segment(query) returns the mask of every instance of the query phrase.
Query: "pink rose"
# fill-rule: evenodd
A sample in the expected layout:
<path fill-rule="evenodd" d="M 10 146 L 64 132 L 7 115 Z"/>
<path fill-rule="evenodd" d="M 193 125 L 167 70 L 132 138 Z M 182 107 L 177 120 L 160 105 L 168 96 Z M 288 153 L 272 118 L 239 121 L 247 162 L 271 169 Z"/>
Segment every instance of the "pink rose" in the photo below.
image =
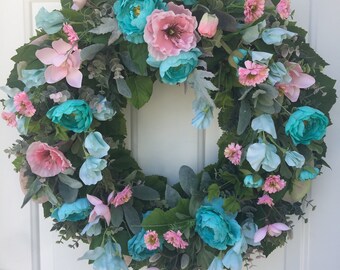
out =
<path fill-rule="evenodd" d="M 198 39 L 195 30 L 198 24 L 196 18 L 192 15 L 191 10 L 185 9 L 183 5 L 178 6 L 171 2 L 168 5 L 168 11 L 165 11 L 156 9 L 147 19 L 147 23 L 144 32 L 144 38 L 147 44 L 150 55 L 158 61 L 163 60 L 170 56 L 174 56 L 179 55 L 181 51 L 187 52 L 196 47 Z"/>
<path fill-rule="evenodd" d="M 211 38 L 215 35 L 217 31 L 217 27 L 219 22 L 219 20 L 217 16 L 213 14 L 205 13 L 202 18 L 199 25 L 198 30 L 201 35 L 205 37 Z"/>
<path fill-rule="evenodd" d="M 27 161 L 30 166 L 33 173 L 41 177 L 52 177 L 57 175 L 72 167 L 71 162 L 65 157 L 63 153 L 56 148 L 52 147 L 45 143 L 39 141 L 33 143 L 29 146 L 27 151 L 26 156 Z"/>

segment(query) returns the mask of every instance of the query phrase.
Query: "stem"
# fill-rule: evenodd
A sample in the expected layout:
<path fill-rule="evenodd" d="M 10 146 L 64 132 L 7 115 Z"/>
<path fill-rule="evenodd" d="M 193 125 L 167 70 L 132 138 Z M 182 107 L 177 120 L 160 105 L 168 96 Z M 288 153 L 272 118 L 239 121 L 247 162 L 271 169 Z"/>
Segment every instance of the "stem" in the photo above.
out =
<path fill-rule="evenodd" d="M 289 117 L 291 114 L 277 99 L 273 99 L 287 114 L 288 112 Z"/>
<path fill-rule="evenodd" d="M 222 39 L 221 41 L 220 41 L 222 46 L 226 52 L 230 55 L 233 51 Z"/>
<path fill-rule="evenodd" d="M 279 146 L 271 136 L 269 136 L 269 140 L 284 154 L 288 151 L 287 150 L 282 148 L 282 147 Z"/>

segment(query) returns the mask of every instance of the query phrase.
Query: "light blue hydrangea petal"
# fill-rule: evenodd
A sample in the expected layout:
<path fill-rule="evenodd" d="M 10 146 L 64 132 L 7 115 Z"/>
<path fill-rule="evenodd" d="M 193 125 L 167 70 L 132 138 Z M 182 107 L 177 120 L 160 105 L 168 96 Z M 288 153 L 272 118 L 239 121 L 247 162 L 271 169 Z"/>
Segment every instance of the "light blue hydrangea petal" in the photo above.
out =
<path fill-rule="evenodd" d="M 81 233 L 81 235 L 84 235 L 86 232 L 86 235 L 90 237 L 92 236 L 96 236 L 101 234 L 102 228 L 101 224 L 99 223 L 100 217 L 97 217 L 94 221 L 87 224 L 84 228 Z"/>
<path fill-rule="evenodd" d="M 93 185 L 97 183 L 102 180 L 103 177 L 101 171 L 105 168 L 107 167 L 107 162 L 106 160 L 93 157 L 88 157 L 81 167 L 79 172 L 79 176 L 85 185 Z"/>
<path fill-rule="evenodd" d="M 36 26 L 38 29 L 42 29 L 48 34 L 54 34 L 61 30 L 62 27 L 65 20 L 64 17 L 61 12 L 57 11 L 48 12 L 43 6 L 39 11 L 35 18 L 36 22 Z"/>
<path fill-rule="evenodd" d="M 259 132 L 264 131 L 271 135 L 274 139 L 277 139 L 277 135 L 275 127 L 274 122 L 271 115 L 267 114 L 263 114 L 253 119 L 251 126 L 253 130 Z"/>
<path fill-rule="evenodd" d="M 254 223 L 253 219 L 250 218 L 245 221 L 245 222 L 242 226 L 242 233 L 245 239 L 247 244 L 253 246 L 258 246 L 261 244 L 259 243 L 255 243 L 254 240 L 255 233 L 257 232 L 258 228 L 258 226 Z"/>
<path fill-rule="evenodd" d="M 199 98 L 194 100 L 193 105 L 193 109 L 195 116 L 193 120 L 192 121 L 192 125 L 197 128 L 200 129 L 205 129 L 209 127 L 213 119 L 213 113 L 214 107 L 212 107 L 210 103 L 204 98 Z"/>
<path fill-rule="evenodd" d="M 285 161 L 289 166 L 298 168 L 302 168 L 302 167 L 305 163 L 305 157 L 299 153 L 295 151 L 287 151 L 285 157 Z"/>
<path fill-rule="evenodd" d="M 45 68 L 43 69 L 24 70 L 22 70 L 21 74 L 22 76 L 21 81 L 27 86 L 25 87 L 29 89 L 31 88 L 40 86 L 46 83 L 45 76 Z"/>
<path fill-rule="evenodd" d="M 291 38 L 297 35 L 296 33 L 292 32 L 289 31 L 282 28 L 268 28 L 270 29 L 266 29 L 263 31 L 261 36 L 264 42 L 269 45 L 273 45 L 278 46 L 282 45 L 283 40 Z"/>
<path fill-rule="evenodd" d="M 246 159 L 254 170 L 257 171 L 259 171 L 263 161 L 265 159 L 266 155 L 266 144 L 264 143 L 256 143 L 249 146 L 246 156 Z"/>
<path fill-rule="evenodd" d="M 223 266 L 222 261 L 220 258 L 216 257 L 215 257 L 213 261 L 211 263 L 208 269 L 209 270 L 223 270 Z"/>
<path fill-rule="evenodd" d="M 277 167 L 281 164 L 281 160 L 279 156 L 276 154 L 277 150 L 275 146 L 271 144 L 267 144 L 266 147 L 266 153 L 265 158 L 262 163 L 262 167 L 265 171 L 270 172 L 271 172 L 277 169 Z"/>
<path fill-rule="evenodd" d="M 101 133 L 99 132 L 91 132 L 86 138 L 84 144 L 84 146 L 88 151 L 90 155 L 97 158 L 101 158 L 107 155 L 109 150 L 110 150 L 110 146 L 105 142 Z"/>
<path fill-rule="evenodd" d="M 234 249 L 230 249 L 226 254 L 223 259 L 222 262 L 225 267 L 231 270 L 242 270 L 242 255 L 235 252 Z"/>
<path fill-rule="evenodd" d="M 272 59 L 273 55 L 273 54 L 265 52 L 253 51 L 251 53 L 252 61 L 258 63 L 265 64 L 263 65 L 268 65 L 269 61 Z"/>
<path fill-rule="evenodd" d="M 270 84 L 274 86 L 277 83 L 289 83 L 292 79 L 289 74 L 285 66 L 280 62 L 277 62 L 270 65 L 270 70 L 268 79 L 270 83 Z"/>

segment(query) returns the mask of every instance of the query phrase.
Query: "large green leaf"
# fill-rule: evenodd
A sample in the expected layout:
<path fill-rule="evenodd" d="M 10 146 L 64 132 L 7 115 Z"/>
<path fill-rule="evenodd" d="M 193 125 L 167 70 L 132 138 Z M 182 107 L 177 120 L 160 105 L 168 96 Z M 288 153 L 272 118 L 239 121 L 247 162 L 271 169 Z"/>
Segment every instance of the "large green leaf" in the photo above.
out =
<path fill-rule="evenodd" d="M 135 197 L 141 200 L 148 201 L 152 201 L 157 200 L 161 199 L 160 198 L 159 192 L 154 189 L 144 185 L 133 186 L 132 191 L 133 197 Z"/>
<path fill-rule="evenodd" d="M 180 168 L 179 175 L 179 181 L 182 188 L 188 195 L 191 195 L 195 193 L 198 189 L 199 182 L 197 177 L 193 170 L 189 167 L 187 166 L 183 166 Z"/>
<path fill-rule="evenodd" d="M 128 85 L 130 89 L 132 94 L 132 98 L 130 100 L 133 105 L 138 109 L 140 109 L 144 104 L 148 102 L 152 94 L 153 90 L 153 82 L 151 78 L 150 77 L 136 76 L 131 76 L 126 79 L 127 85 Z"/>

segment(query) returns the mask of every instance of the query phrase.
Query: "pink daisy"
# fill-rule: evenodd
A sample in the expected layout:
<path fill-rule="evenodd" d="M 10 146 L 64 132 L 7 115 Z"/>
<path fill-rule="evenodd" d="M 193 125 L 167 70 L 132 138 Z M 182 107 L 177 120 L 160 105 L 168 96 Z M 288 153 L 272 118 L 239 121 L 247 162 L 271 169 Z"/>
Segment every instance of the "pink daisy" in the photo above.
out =
<path fill-rule="evenodd" d="M 232 143 L 231 143 L 225 148 L 224 152 L 224 156 L 229 159 L 231 163 L 235 165 L 239 165 L 240 163 L 242 152 L 242 146 L 238 144 Z"/>
<path fill-rule="evenodd" d="M 279 4 L 276 7 L 276 9 L 281 18 L 282 19 L 287 20 L 290 14 L 290 0 L 280 0 Z"/>
<path fill-rule="evenodd" d="M 254 86 L 254 87 L 258 84 L 263 83 L 267 78 L 269 74 L 269 70 L 266 66 L 254 63 L 249 60 L 245 62 L 245 68 L 241 67 L 238 68 L 239 81 L 242 85 L 249 86 Z"/>
<path fill-rule="evenodd" d="M 263 197 L 258 198 L 258 203 L 256 204 L 261 205 L 265 204 L 268 205 L 270 207 L 274 206 L 274 204 L 273 199 L 268 195 L 266 194 L 262 196 Z"/>
<path fill-rule="evenodd" d="M 262 190 L 267 192 L 271 194 L 271 193 L 275 193 L 280 191 L 285 188 L 286 185 L 286 181 L 282 179 L 281 179 L 279 175 L 271 175 L 267 177 L 264 184 L 262 188 Z"/>
<path fill-rule="evenodd" d="M 160 243 L 158 235 L 156 231 L 150 231 L 150 230 L 146 232 L 144 236 L 144 241 L 148 250 L 155 250 L 159 248 L 160 247 Z"/>
<path fill-rule="evenodd" d="M 245 23 L 249 24 L 255 21 L 261 17 L 264 13 L 265 4 L 265 0 L 246 0 L 244 6 Z"/>
<path fill-rule="evenodd" d="M 172 230 L 170 230 L 163 235 L 165 240 L 170 244 L 174 246 L 176 248 L 184 249 L 189 245 L 188 242 L 184 241 L 182 238 L 182 234 L 179 230 L 176 232 Z"/>
<path fill-rule="evenodd" d="M 35 114 L 36 110 L 33 105 L 28 96 L 26 92 L 20 92 L 14 96 L 14 103 L 16 110 L 18 113 L 27 117 L 31 117 Z"/>
<path fill-rule="evenodd" d="M 4 110 L 1 114 L 1 118 L 6 121 L 8 126 L 12 127 L 16 127 L 17 125 L 16 117 L 15 113 L 9 112 L 5 112 Z"/>
<path fill-rule="evenodd" d="M 117 193 L 117 194 L 114 198 L 110 198 L 109 203 L 113 204 L 116 208 L 117 207 L 126 203 L 131 199 L 132 195 L 132 191 L 130 186 L 126 186 L 122 191 Z"/>

